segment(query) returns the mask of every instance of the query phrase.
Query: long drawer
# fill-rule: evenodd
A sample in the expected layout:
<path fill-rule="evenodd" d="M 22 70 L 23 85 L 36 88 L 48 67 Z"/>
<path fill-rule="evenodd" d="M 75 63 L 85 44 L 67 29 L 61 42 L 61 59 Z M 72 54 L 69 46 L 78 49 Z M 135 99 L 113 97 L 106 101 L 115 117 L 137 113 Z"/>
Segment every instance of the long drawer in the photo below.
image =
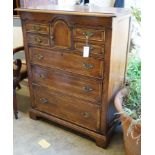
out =
<path fill-rule="evenodd" d="M 99 104 L 100 104 L 101 101 L 102 83 L 100 80 L 96 80 L 92 79 L 78 77 L 73 75 L 58 71 L 59 70 L 53 69 L 47 69 L 43 67 L 38 67 L 40 66 L 33 65 L 32 68 L 32 82 L 41 85 L 43 85 L 57 91 L 70 95 L 86 100 Z"/>
<path fill-rule="evenodd" d="M 76 54 L 72 54 L 71 52 L 55 51 L 38 48 L 30 48 L 29 51 L 30 59 L 31 63 L 38 64 L 44 66 L 55 68 L 70 72 L 92 77 L 101 78 L 103 77 L 103 61 L 98 59 L 90 58 L 92 57 L 86 58 Z"/>
<path fill-rule="evenodd" d="M 91 130 L 98 131 L 100 126 L 100 107 L 96 105 L 92 104 L 89 104 L 89 103 L 82 100 L 81 100 L 60 94 L 61 93 L 57 94 L 48 89 L 47 89 L 44 87 L 36 86 L 35 84 L 34 89 L 34 93 L 35 109 L 39 109 L 38 110 L 49 114 L 68 121 L 81 126 L 87 128 Z"/>

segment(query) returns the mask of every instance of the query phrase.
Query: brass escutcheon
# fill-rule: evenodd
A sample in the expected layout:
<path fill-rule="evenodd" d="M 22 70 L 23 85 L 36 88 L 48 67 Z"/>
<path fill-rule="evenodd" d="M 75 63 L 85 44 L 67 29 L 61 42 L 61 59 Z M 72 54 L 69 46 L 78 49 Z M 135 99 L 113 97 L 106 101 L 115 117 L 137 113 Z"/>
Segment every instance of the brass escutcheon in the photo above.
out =
<path fill-rule="evenodd" d="M 85 35 L 86 38 L 92 37 L 94 34 L 94 32 L 87 31 L 82 34 Z"/>
<path fill-rule="evenodd" d="M 94 89 L 89 86 L 85 86 L 83 89 L 84 91 L 88 93 L 89 92 L 93 91 Z"/>
<path fill-rule="evenodd" d="M 46 103 L 48 103 L 48 99 L 46 98 L 40 98 L 40 101 L 45 104 Z"/>
<path fill-rule="evenodd" d="M 39 76 L 41 79 L 45 79 L 45 75 L 44 74 L 40 74 Z"/>
<path fill-rule="evenodd" d="M 41 27 L 37 25 L 35 25 L 34 24 L 33 29 L 37 31 L 41 30 Z"/>
<path fill-rule="evenodd" d="M 89 112 L 83 112 L 82 114 L 85 118 L 89 118 L 91 116 Z"/>
<path fill-rule="evenodd" d="M 45 57 L 43 55 L 39 54 L 38 53 L 35 57 L 39 60 L 43 59 Z"/>
<path fill-rule="evenodd" d="M 93 69 L 94 67 L 94 65 L 92 64 L 87 63 L 83 63 L 83 67 L 86 69 Z"/>

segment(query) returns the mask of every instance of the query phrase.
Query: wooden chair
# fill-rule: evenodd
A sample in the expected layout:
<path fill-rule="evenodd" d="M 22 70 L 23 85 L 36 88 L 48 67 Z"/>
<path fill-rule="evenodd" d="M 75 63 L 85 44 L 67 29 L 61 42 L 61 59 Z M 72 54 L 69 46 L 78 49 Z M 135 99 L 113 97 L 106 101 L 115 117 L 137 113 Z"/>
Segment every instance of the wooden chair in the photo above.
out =
<path fill-rule="evenodd" d="M 21 59 L 15 59 L 13 63 L 13 107 L 15 118 L 18 119 L 18 115 L 16 95 L 16 88 L 20 89 L 21 88 L 20 83 L 23 79 L 27 78 L 27 68 L 25 63 L 22 63 Z M 13 49 L 13 56 L 16 52 L 17 53 L 24 50 L 24 47 L 22 46 L 18 47 Z"/>

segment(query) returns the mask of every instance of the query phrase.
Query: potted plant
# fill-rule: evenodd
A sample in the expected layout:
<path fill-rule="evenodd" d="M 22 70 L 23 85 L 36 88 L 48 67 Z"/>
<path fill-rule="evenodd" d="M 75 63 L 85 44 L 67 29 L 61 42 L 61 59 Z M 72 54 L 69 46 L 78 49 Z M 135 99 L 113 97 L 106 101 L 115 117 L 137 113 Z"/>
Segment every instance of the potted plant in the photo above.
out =
<path fill-rule="evenodd" d="M 131 53 L 130 53 L 130 57 L 128 62 L 127 75 L 127 80 L 125 87 L 120 90 L 115 97 L 114 104 L 118 113 L 120 116 L 121 123 L 122 125 L 124 140 L 126 155 L 140 155 L 141 153 L 141 62 L 139 57 L 135 56 L 135 54 Z"/>
<path fill-rule="evenodd" d="M 139 48 L 139 44 L 135 41 L 139 36 L 140 38 L 140 29 L 141 17 L 141 13 L 140 9 L 132 7 L 131 6 L 132 18 L 132 25 L 130 49 L 128 60 L 127 72 L 126 76 L 125 85 L 116 95 L 114 100 L 114 104 L 116 108 L 117 112 L 120 116 L 120 120 L 122 125 L 123 133 L 125 148 L 126 155 L 140 155 L 141 153 L 141 63 L 139 55 L 138 57 Z"/>

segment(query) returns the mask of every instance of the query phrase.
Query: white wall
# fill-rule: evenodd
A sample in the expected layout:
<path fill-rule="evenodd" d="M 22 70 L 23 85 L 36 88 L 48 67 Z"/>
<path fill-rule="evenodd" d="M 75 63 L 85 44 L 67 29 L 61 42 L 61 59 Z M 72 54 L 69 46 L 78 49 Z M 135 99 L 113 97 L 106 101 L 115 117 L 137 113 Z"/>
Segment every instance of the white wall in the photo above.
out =
<path fill-rule="evenodd" d="M 65 6 L 63 5 L 67 6 L 71 5 L 75 5 L 76 1 L 77 0 L 58 0 L 58 5 L 62 5 Z"/>
<path fill-rule="evenodd" d="M 116 0 L 89 0 L 90 4 L 99 6 L 104 7 L 112 7 L 114 5 L 114 1 Z"/>
<path fill-rule="evenodd" d="M 125 0 L 125 6 L 126 8 L 130 8 L 132 6 L 139 8 L 141 8 L 141 0 Z"/>
<path fill-rule="evenodd" d="M 94 4 L 99 6 L 108 7 L 113 7 L 115 2 L 115 0 L 89 0 L 90 2 L 90 4 Z M 140 8 L 141 2 L 141 0 L 124 0 L 125 2 L 125 8 L 131 8 L 129 7 L 134 6 Z"/>
<path fill-rule="evenodd" d="M 23 37 L 22 33 L 21 22 L 19 18 L 14 18 L 13 21 L 13 46 L 14 48 L 18 46 L 22 46 L 23 44 Z"/>

